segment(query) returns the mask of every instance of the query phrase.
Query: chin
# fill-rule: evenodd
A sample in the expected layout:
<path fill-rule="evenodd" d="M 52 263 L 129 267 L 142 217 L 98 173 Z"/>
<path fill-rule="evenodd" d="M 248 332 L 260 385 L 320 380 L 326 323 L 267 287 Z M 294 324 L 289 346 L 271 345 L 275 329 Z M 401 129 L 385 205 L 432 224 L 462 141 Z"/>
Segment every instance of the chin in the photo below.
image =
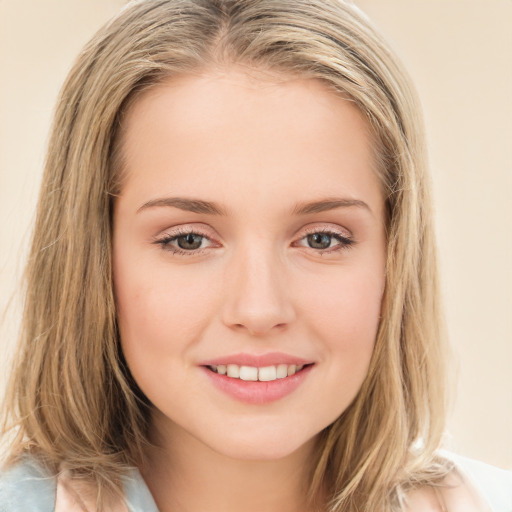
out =
<path fill-rule="evenodd" d="M 280 432 L 279 429 L 265 429 L 263 432 L 260 428 L 257 432 L 237 432 L 235 433 L 226 431 L 227 436 L 221 438 L 201 440 L 203 443 L 209 445 L 213 450 L 219 454 L 233 459 L 259 461 L 272 461 L 286 458 L 303 449 L 308 449 L 315 441 L 318 434 L 308 435 L 302 435 L 292 434 L 289 430 Z"/>
<path fill-rule="evenodd" d="M 241 460 L 254 461 L 270 461 L 283 459 L 289 456 L 302 447 L 300 446 L 288 446 L 284 447 L 281 443 L 269 444 L 262 443 L 258 445 L 240 444 L 237 443 L 222 450 L 221 454 L 230 458 Z"/>

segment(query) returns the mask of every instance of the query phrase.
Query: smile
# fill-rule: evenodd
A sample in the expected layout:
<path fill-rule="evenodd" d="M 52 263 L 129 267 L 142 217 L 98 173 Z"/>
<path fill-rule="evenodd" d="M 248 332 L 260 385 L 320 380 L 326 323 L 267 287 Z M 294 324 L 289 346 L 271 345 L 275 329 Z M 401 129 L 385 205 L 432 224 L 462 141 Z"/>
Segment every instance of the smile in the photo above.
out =
<path fill-rule="evenodd" d="M 246 361 L 240 361 L 244 357 L 239 357 L 238 364 L 232 362 L 234 358 L 228 358 L 232 361 L 210 361 L 206 364 L 200 365 L 203 371 L 215 388 L 234 399 L 249 404 L 260 405 L 270 403 L 282 399 L 291 394 L 307 379 L 316 364 L 298 360 L 282 362 L 285 358 L 281 358 L 281 363 L 273 364 L 267 359 L 276 359 L 274 356 L 259 358 L 257 363 L 254 357 L 245 357 Z"/>
<path fill-rule="evenodd" d="M 261 367 L 257 367 L 232 364 L 228 364 L 226 365 L 209 365 L 208 368 L 212 371 L 220 375 L 224 375 L 233 379 L 239 379 L 245 381 L 252 381 L 269 382 L 292 376 L 301 371 L 305 365 L 283 364 Z"/>

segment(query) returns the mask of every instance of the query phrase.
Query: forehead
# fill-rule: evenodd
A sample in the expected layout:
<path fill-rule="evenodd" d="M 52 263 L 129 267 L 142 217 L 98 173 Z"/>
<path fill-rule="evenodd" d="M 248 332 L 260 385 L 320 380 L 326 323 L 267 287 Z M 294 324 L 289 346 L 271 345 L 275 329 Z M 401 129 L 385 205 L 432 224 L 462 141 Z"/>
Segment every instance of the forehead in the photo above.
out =
<path fill-rule="evenodd" d="M 180 76 L 163 82 L 141 95 L 130 107 L 123 121 L 122 149 L 126 166 L 125 192 L 132 190 L 145 191 L 150 195 L 159 192 L 196 194 L 197 190 L 207 195 L 215 191 L 233 200 L 233 193 L 242 196 L 240 190 L 249 188 L 255 193 L 271 189 L 280 189 L 289 195 L 314 194 L 325 196 L 330 190 L 350 196 L 366 189 L 379 196 L 369 125 L 353 101 L 329 89 L 321 80 L 278 74 L 268 74 L 234 68 L 227 70 Z"/>

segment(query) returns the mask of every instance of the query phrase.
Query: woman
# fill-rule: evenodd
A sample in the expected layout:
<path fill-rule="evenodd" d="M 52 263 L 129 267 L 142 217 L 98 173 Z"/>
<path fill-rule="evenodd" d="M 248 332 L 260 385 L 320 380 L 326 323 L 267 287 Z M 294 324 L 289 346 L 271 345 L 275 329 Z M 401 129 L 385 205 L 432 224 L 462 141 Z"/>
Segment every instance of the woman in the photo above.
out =
<path fill-rule="evenodd" d="M 52 132 L 27 275 L 27 298 L 21 345 L 6 404 L 6 429 L 13 433 L 8 464 L 0 485 L 5 510 L 206 510 L 329 510 L 489 510 L 477 482 L 466 477 L 462 466 L 437 453 L 444 424 L 443 338 L 438 307 L 434 241 L 419 107 L 409 82 L 386 46 L 357 9 L 338 1 L 179 1 L 149 0 L 132 4 L 97 34 L 81 54 L 62 91 Z M 496 494 L 487 498 L 506 507 L 510 475 L 492 470 Z"/>

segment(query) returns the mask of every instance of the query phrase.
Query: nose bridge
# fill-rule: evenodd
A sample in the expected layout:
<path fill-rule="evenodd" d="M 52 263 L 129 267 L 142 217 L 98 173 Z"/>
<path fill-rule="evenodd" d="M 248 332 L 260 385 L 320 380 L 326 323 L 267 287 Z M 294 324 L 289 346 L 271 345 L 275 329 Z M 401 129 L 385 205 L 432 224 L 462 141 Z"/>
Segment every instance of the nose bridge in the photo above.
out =
<path fill-rule="evenodd" d="M 284 263 L 270 244 L 260 243 L 255 248 L 253 244 L 246 244 L 235 251 L 227 269 L 226 284 L 226 299 L 224 305 L 224 322 L 231 327 L 244 328 L 251 334 L 256 335 L 265 334 L 274 327 L 283 326 L 291 322 L 294 317 L 294 311 L 286 286 Z"/>

